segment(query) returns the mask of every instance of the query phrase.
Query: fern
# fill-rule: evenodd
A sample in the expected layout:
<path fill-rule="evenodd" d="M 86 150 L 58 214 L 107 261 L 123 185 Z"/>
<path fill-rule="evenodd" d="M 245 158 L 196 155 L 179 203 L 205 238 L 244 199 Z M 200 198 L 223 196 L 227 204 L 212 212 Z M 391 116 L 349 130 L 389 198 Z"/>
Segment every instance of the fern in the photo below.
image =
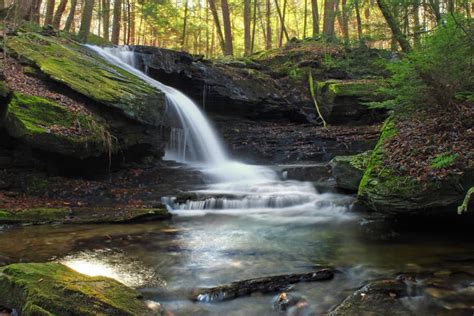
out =
<path fill-rule="evenodd" d="M 444 153 L 436 155 L 433 159 L 432 159 L 430 164 L 433 169 L 440 169 L 452 166 L 455 161 L 458 157 L 459 156 L 456 152 L 455 154 L 449 153 Z"/>

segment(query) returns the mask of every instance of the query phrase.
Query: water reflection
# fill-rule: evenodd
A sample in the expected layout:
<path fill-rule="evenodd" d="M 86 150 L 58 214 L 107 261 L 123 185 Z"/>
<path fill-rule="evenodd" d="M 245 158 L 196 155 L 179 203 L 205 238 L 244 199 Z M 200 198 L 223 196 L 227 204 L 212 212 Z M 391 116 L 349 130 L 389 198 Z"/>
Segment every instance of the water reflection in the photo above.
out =
<path fill-rule="evenodd" d="M 80 273 L 92 276 L 105 276 L 116 280 L 130 287 L 139 288 L 145 286 L 164 286 L 167 284 L 157 276 L 153 269 L 148 268 L 141 263 L 128 257 L 121 252 L 114 251 L 110 249 L 104 249 L 92 251 L 82 251 L 57 260 L 61 263 Z"/>

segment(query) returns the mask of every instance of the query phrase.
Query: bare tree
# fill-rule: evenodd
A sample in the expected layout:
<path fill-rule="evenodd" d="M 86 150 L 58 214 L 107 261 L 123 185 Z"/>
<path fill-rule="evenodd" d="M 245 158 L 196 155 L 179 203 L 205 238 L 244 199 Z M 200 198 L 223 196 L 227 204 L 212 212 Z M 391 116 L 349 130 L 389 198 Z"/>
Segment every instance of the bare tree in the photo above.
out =
<path fill-rule="evenodd" d="M 84 0 L 84 6 L 82 14 L 80 29 L 78 34 L 79 38 L 82 42 L 87 42 L 87 39 L 90 32 L 91 25 L 93 12 L 94 4 L 94 0 Z"/>
<path fill-rule="evenodd" d="M 109 40 L 110 34 L 109 35 L 110 23 L 110 4 L 111 4 L 110 0 L 101 0 L 102 2 L 102 17 L 103 37 L 105 40 Z"/>
<path fill-rule="evenodd" d="M 387 23 L 391 30 L 394 37 L 400 45 L 402 51 L 407 52 L 411 50 L 411 46 L 407 39 L 400 29 L 397 21 L 393 15 L 392 14 L 388 6 L 385 2 L 384 0 L 377 0 L 377 3 Z"/>
<path fill-rule="evenodd" d="M 45 16 L 44 25 L 51 25 L 53 22 L 54 12 L 55 4 L 55 0 L 47 0 L 46 12 Z"/>
<path fill-rule="evenodd" d="M 122 1 L 120 0 L 114 0 L 113 18 L 112 33 L 111 38 L 111 42 L 116 45 L 120 44 L 119 43 L 120 38 L 121 18 L 121 11 Z"/>
<path fill-rule="evenodd" d="M 222 51 L 223 52 L 225 52 L 225 42 L 222 30 L 220 23 L 216 5 L 215 0 L 208 0 L 208 3 L 212 13 L 217 34 Z"/>
<path fill-rule="evenodd" d="M 315 38 L 320 33 L 319 24 L 320 24 L 319 17 L 319 13 L 317 0 L 312 0 L 312 24 L 313 38 Z"/>
<path fill-rule="evenodd" d="M 233 55 L 232 31 L 231 26 L 230 17 L 230 13 L 228 4 L 227 0 L 221 0 L 221 7 L 223 19 L 224 32 L 225 40 L 225 48 L 224 55 Z"/>
<path fill-rule="evenodd" d="M 68 32 L 71 31 L 71 28 L 74 21 L 75 13 L 77 4 L 77 0 L 71 0 L 70 8 L 68 16 L 64 27 L 64 31 Z"/>
<path fill-rule="evenodd" d="M 272 35 L 271 16 L 271 4 L 270 0 L 266 0 L 266 49 L 271 49 L 272 47 Z"/>
<path fill-rule="evenodd" d="M 324 9 L 323 30 L 323 35 L 328 39 L 333 39 L 335 36 L 335 28 L 334 28 L 336 12 L 336 0 L 324 0 Z"/>
<path fill-rule="evenodd" d="M 251 13 L 251 1 L 249 0 L 244 0 L 244 15 L 243 13 L 244 21 L 244 55 L 247 56 L 251 54 L 251 17 L 250 19 Z"/>
<path fill-rule="evenodd" d="M 61 0 L 59 4 L 53 19 L 53 27 L 59 30 L 62 17 L 67 5 L 68 0 Z"/>

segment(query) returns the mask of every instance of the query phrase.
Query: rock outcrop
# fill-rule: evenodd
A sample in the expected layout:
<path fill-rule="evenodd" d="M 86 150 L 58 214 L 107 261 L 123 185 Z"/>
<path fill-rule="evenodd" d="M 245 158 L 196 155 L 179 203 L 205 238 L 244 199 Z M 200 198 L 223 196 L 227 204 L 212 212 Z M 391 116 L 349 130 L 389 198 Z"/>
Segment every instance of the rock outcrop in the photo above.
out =
<path fill-rule="evenodd" d="M 25 155 L 24 145 L 44 153 L 56 155 L 54 159 L 63 162 L 71 159 L 71 164 L 76 164 L 83 160 L 94 158 L 110 161 L 115 155 L 131 159 L 139 159 L 148 155 L 162 157 L 167 134 L 163 126 L 166 105 L 164 92 L 152 87 L 138 77 L 108 63 L 87 47 L 79 44 L 66 35 L 45 34 L 25 31 L 5 38 L 5 45 L 9 57 L 2 61 L 6 78 L 0 78 L 0 99 L 4 101 L 0 107 L 0 130 L 8 136 L 1 141 L 0 146 L 12 151 L 11 155 Z M 8 139 L 16 140 L 8 145 Z M 55 164 L 54 160 L 45 163 Z"/>

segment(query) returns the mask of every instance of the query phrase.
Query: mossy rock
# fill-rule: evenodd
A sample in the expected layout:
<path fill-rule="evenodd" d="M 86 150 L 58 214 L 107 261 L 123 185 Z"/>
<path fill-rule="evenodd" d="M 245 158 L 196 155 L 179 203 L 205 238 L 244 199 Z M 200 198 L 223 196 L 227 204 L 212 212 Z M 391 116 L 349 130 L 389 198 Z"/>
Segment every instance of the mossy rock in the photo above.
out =
<path fill-rule="evenodd" d="M 25 95 L 15 92 L 8 106 L 7 112 L 2 124 L 5 128 L 9 135 L 35 148 L 50 152 L 81 158 L 99 156 L 117 150 L 113 142 L 108 142 L 110 135 L 105 127 L 91 116 L 72 112 L 65 107 L 40 97 Z M 75 130 L 70 130 L 75 126 Z"/>
<path fill-rule="evenodd" d="M 0 209 L 0 224 L 33 224 L 35 225 L 53 223 L 75 224 L 110 223 L 131 223 L 157 221 L 168 219 L 172 216 L 165 208 L 142 208 L 122 209 L 107 207 L 85 208 L 45 207 L 43 208 L 39 207 L 37 208 L 32 208 L 19 211 L 11 211 L 4 209 Z"/>
<path fill-rule="evenodd" d="M 331 80 L 316 83 L 316 91 L 317 99 L 321 107 L 322 113 L 329 123 L 350 123 L 354 121 L 362 121 L 368 123 L 375 121 L 381 121 L 379 118 L 384 111 L 370 109 L 367 103 L 377 101 L 382 101 L 384 97 L 378 90 L 380 83 L 378 80 L 354 80 L 342 81 Z"/>
<path fill-rule="evenodd" d="M 330 163 L 332 174 L 335 179 L 338 188 L 349 191 L 357 192 L 359 185 L 370 158 L 372 151 L 368 151 L 357 155 L 347 156 L 337 156 L 332 159 Z"/>
<path fill-rule="evenodd" d="M 462 184 L 465 178 L 469 178 L 473 175 L 457 176 L 452 176 L 445 180 L 441 181 L 436 181 L 419 182 L 415 178 L 404 175 L 398 170 L 394 170 L 391 166 L 386 163 L 385 146 L 387 145 L 387 141 L 397 134 L 396 122 L 397 117 L 393 114 L 385 122 L 382 128 L 380 137 L 371 155 L 358 189 L 358 197 L 370 208 L 374 210 L 395 215 L 415 215 L 424 214 L 428 212 L 438 215 L 445 215 L 446 209 L 452 211 L 454 215 L 456 211 L 455 204 L 462 200 L 463 195 Z"/>
<path fill-rule="evenodd" d="M 110 64 L 89 49 L 69 39 L 63 37 L 45 36 L 35 33 L 24 33 L 10 38 L 7 42 L 7 49 L 19 59 L 26 60 L 35 65 L 50 78 L 67 86 L 73 90 L 99 103 L 118 110 L 128 118 L 141 123 L 154 126 L 160 126 L 165 108 L 165 97 L 164 93 L 152 87 L 138 77 Z"/>
<path fill-rule="evenodd" d="M 79 273 L 61 264 L 55 263 L 20 263 L 0 268 L 0 296 L 2 300 L 2 304 L 18 310 L 23 316 L 34 315 L 149 315 L 153 314 L 139 298 L 139 293 L 112 279 L 104 277 L 90 277 Z"/>

